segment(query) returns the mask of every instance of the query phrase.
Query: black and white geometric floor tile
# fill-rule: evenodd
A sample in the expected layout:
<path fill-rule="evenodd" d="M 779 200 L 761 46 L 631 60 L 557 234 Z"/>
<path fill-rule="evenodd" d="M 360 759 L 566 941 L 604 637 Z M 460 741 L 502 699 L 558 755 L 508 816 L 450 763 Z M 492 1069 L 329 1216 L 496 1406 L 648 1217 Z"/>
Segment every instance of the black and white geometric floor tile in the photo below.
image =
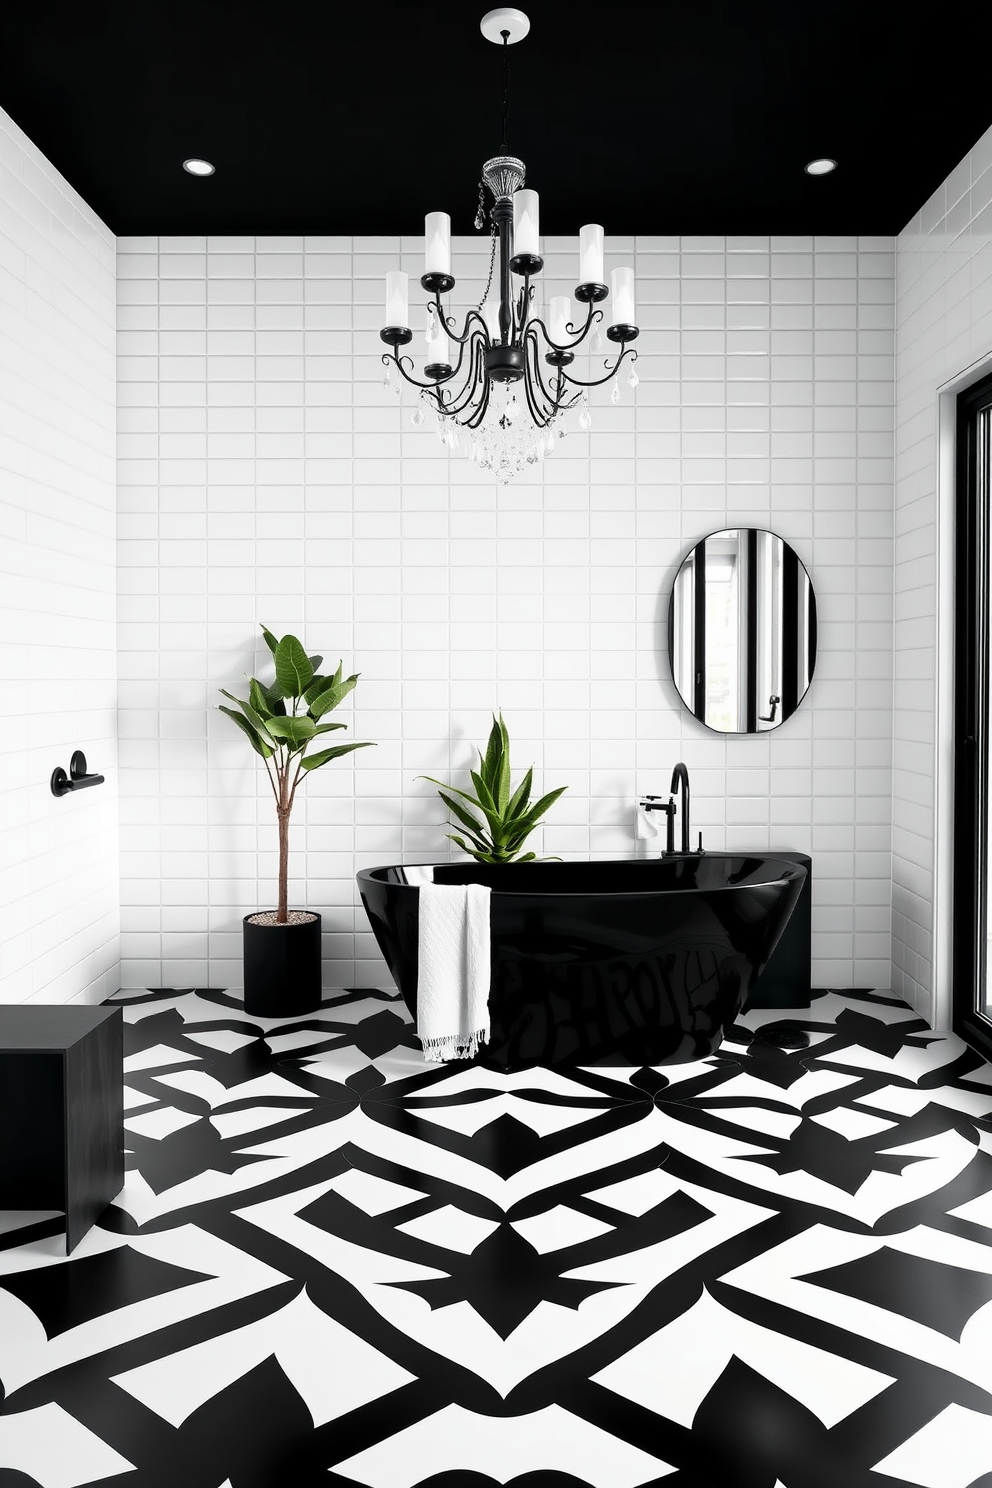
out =
<path fill-rule="evenodd" d="M 740 1034 L 783 1019 L 781 1012 L 749 1013 L 715 1055 L 693 1065 L 497 1073 L 476 1065 L 425 1065 L 399 999 L 385 992 L 332 995 L 317 1014 L 294 1020 L 252 1018 L 225 993 L 172 990 L 120 997 L 126 1017 L 127 1186 L 69 1259 L 64 1258 L 61 1216 L 0 1213 L 0 1488 L 494 1488 L 992 1488 L 992 1071 L 956 1039 L 936 1035 L 897 999 L 866 992 L 826 993 L 788 1020 L 809 1030 L 810 1047 L 790 1052 Z"/>

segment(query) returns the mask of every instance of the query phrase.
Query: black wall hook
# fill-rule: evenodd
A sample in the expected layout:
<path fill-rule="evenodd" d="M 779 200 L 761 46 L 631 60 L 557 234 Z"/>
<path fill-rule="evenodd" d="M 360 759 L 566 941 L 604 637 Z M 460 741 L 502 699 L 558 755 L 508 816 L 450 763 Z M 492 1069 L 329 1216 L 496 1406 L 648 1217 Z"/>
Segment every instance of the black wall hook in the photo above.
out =
<path fill-rule="evenodd" d="M 88 774 L 85 756 L 82 751 L 77 750 L 72 754 L 70 762 L 70 772 L 68 777 L 62 767 L 56 767 L 52 774 L 50 784 L 53 795 L 60 797 L 72 791 L 98 785 L 104 783 L 105 777 L 101 774 Z"/>

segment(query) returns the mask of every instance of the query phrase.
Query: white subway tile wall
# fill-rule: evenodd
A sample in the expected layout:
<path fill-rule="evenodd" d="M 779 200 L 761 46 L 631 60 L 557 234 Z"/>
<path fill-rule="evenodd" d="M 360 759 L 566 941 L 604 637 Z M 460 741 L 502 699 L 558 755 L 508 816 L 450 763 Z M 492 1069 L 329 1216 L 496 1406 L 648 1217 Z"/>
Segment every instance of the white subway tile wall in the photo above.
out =
<path fill-rule="evenodd" d="M 897 302 L 896 335 L 897 397 L 895 515 L 895 672 L 893 790 L 893 988 L 930 1020 L 948 1021 L 948 988 L 934 986 L 934 810 L 937 625 L 938 445 L 937 388 L 992 352 L 992 133 L 989 129 L 897 238 Z"/>
<path fill-rule="evenodd" d="M 328 986 L 389 984 L 355 889 L 357 867 L 449 857 L 445 810 L 423 773 L 463 782 L 496 708 L 506 715 L 518 770 L 534 762 L 539 789 L 570 787 L 533 842 L 538 853 L 600 858 L 633 855 L 633 803 L 640 792 L 666 793 L 673 764 L 683 758 L 692 774 L 693 826 L 711 849 L 793 848 L 814 855 L 814 979 L 818 986 L 889 986 L 892 637 L 893 240 L 889 238 L 609 238 L 608 265 L 636 265 L 640 386 L 612 407 L 608 387 L 592 395 L 593 431 L 573 430 L 546 463 L 505 487 L 410 422 L 416 394 L 385 391 L 379 338 L 385 270 L 401 266 L 418 282 L 421 246 L 416 238 L 127 238 L 119 240 L 119 630 L 123 985 L 240 985 L 240 917 L 274 899 L 277 831 L 262 765 L 214 705 L 267 657 L 258 626 L 300 632 L 308 647 L 363 674 L 346 719 L 353 737 L 377 743 L 311 776 L 294 811 L 291 901 L 322 911 Z M 681 708 L 667 666 L 667 602 L 680 557 L 698 537 L 728 525 L 769 526 L 793 544 L 814 577 L 820 621 L 817 673 L 806 703 L 783 728 L 758 738 L 728 738 L 707 731 Z M 485 241 L 456 239 L 454 311 L 478 300 L 487 268 Z M 575 284 L 577 242 L 547 238 L 544 299 Z M 414 308 L 416 353 L 425 312 Z"/>
<path fill-rule="evenodd" d="M 119 986 L 119 942 L 115 684 L 115 241 L 113 235 L 4 112 L 0 111 L 0 824 L 0 1003 L 99 1001 Z M 51 772 L 81 748 L 91 769 L 107 775 L 107 786 L 56 799 L 49 790 Z"/>

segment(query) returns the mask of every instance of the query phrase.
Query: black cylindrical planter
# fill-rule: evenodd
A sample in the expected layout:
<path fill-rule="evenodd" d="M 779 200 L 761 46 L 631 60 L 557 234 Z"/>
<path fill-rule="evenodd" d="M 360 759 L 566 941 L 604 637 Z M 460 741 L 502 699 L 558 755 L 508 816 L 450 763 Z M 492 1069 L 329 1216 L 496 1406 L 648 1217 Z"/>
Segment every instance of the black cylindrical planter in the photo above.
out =
<path fill-rule="evenodd" d="M 318 913 L 312 912 L 312 919 L 296 924 L 255 924 L 252 915 L 245 916 L 243 922 L 244 1004 L 246 1012 L 267 1017 L 297 1016 L 318 1010 L 321 1003 L 321 918 Z"/>

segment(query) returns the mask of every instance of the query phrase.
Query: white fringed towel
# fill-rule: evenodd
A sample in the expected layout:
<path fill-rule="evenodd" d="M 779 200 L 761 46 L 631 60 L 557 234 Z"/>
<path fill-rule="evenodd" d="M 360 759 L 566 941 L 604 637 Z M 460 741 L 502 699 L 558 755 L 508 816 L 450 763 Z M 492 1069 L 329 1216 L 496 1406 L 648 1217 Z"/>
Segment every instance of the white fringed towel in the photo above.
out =
<path fill-rule="evenodd" d="M 431 885 L 419 886 L 419 927 L 417 1031 L 427 1059 L 438 1062 L 473 1057 L 490 1035 L 488 1000 L 490 987 L 490 889 L 480 885 Z"/>

